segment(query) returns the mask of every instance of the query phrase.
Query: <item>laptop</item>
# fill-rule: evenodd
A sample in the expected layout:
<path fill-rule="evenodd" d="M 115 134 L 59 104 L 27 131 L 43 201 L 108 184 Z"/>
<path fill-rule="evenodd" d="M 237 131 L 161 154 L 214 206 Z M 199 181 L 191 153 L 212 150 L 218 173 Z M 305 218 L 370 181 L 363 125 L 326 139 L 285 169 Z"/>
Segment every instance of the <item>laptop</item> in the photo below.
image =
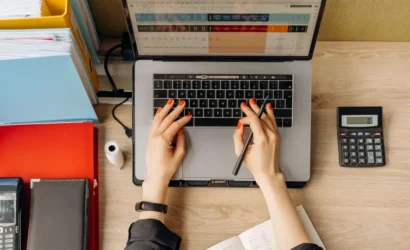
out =
<path fill-rule="evenodd" d="M 281 137 L 280 167 L 285 176 L 289 187 L 303 187 L 310 178 L 311 109 L 312 68 L 311 62 L 326 0 L 265 0 L 255 1 L 231 0 L 185 0 L 181 1 L 165 0 L 127 0 L 127 6 L 133 34 L 136 42 L 137 60 L 134 65 L 133 114 L 133 180 L 136 185 L 142 185 L 146 172 L 146 151 L 149 132 L 154 114 L 158 108 L 163 106 L 169 98 L 173 98 L 176 106 L 183 99 L 187 104 L 184 115 L 190 112 L 193 116 L 192 122 L 185 127 L 187 143 L 186 155 L 180 167 L 170 183 L 171 186 L 206 186 L 253 187 L 258 186 L 248 169 L 243 165 L 237 177 L 231 174 L 237 158 L 234 152 L 233 134 L 238 121 L 242 115 L 240 103 L 254 97 L 259 104 L 267 94 L 273 106 Z"/>

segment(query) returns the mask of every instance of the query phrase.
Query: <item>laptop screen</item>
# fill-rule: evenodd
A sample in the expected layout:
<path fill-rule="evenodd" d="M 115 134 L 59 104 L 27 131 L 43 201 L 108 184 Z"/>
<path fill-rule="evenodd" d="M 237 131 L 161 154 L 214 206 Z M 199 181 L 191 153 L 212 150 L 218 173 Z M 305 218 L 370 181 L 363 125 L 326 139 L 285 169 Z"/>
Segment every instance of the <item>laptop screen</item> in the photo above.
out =
<path fill-rule="evenodd" d="M 308 56 L 315 38 L 315 31 L 320 13 L 322 0 L 187 0 L 128 0 L 127 5 L 138 52 L 142 56 L 252 56 L 303 57 Z"/>

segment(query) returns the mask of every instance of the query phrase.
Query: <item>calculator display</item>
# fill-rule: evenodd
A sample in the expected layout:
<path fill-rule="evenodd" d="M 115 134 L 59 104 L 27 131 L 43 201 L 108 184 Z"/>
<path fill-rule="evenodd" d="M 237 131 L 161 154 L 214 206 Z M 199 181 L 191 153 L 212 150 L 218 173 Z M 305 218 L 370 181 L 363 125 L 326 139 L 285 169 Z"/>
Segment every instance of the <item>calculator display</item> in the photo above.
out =
<path fill-rule="evenodd" d="M 373 122 L 373 118 L 371 117 L 347 117 L 347 124 L 351 125 L 356 124 L 372 124 Z"/>
<path fill-rule="evenodd" d="M 7 224 L 9 225 L 11 224 L 15 224 L 16 210 L 16 201 L 13 194 L 0 194 L 0 226 Z"/>

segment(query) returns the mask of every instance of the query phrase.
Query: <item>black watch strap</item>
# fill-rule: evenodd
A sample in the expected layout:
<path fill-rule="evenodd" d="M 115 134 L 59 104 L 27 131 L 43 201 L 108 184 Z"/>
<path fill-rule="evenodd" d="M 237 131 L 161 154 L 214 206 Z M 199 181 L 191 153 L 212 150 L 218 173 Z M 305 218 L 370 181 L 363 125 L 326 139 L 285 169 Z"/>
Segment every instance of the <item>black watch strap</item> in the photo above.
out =
<path fill-rule="evenodd" d="M 135 210 L 138 211 L 150 211 L 161 212 L 165 214 L 167 213 L 168 206 L 164 204 L 153 203 L 149 202 L 141 201 L 142 202 L 138 202 L 135 206 Z"/>

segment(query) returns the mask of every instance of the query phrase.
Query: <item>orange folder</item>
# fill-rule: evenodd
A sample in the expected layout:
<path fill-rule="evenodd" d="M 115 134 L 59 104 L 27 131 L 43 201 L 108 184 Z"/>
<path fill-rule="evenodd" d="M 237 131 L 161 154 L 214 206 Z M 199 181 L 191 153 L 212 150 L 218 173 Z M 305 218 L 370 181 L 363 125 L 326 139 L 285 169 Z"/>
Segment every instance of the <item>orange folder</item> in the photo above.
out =
<path fill-rule="evenodd" d="M 25 125 L 0 126 L 0 177 L 22 177 L 25 187 L 25 194 L 30 193 L 30 179 L 41 178 L 88 178 L 95 188 L 91 190 L 89 226 L 89 250 L 99 250 L 99 234 L 98 230 L 99 226 L 98 213 L 98 189 L 97 185 L 98 173 L 98 150 L 97 129 L 94 129 L 93 123 L 63 123 L 59 124 Z M 26 195 L 24 207 L 25 216 L 28 216 L 30 208 L 30 196 Z M 23 229 L 23 237 L 27 236 L 28 225 L 26 224 Z M 28 217 L 23 222 L 28 223 Z"/>

